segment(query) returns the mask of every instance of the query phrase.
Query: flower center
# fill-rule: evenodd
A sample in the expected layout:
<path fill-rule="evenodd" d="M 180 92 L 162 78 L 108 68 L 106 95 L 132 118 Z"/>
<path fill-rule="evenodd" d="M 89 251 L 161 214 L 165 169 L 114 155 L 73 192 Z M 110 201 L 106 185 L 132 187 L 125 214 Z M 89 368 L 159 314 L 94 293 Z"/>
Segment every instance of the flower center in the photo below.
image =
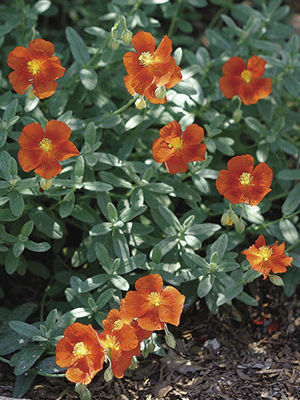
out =
<path fill-rule="evenodd" d="M 272 250 L 273 249 L 269 247 L 271 246 L 264 246 L 266 245 L 259 247 L 260 254 L 264 261 L 268 261 L 273 252 Z"/>
<path fill-rule="evenodd" d="M 41 64 L 42 64 L 40 60 L 34 59 L 27 63 L 27 68 L 29 72 L 33 75 L 37 75 L 40 72 L 41 68 Z"/>
<path fill-rule="evenodd" d="M 171 148 L 175 148 L 177 150 L 181 150 L 181 149 L 183 145 L 183 141 L 181 137 L 177 136 L 177 137 L 171 139 L 168 145 L 170 149 Z"/>
<path fill-rule="evenodd" d="M 124 323 L 122 319 L 119 319 L 115 321 L 114 324 L 114 330 L 119 330 L 123 327 Z"/>
<path fill-rule="evenodd" d="M 146 52 L 142 52 L 140 56 L 139 55 L 139 60 L 140 64 L 144 67 L 151 65 L 153 61 L 153 54 L 152 54 L 148 51 Z"/>
<path fill-rule="evenodd" d="M 47 152 L 51 151 L 52 147 L 52 141 L 48 138 L 44 138 L 40 141 L 39 145 L 41 150 L 45 152 Z"/>
<path fill-rule="evenodd" d="M 240 176 L 239 178 L 240 184 L 244 186 L 248 186 L 252 180 L 253 178 L 250 173 L 243 172 Z"/>
<path fill-rule="evenodd" d="M 104 340 L 100 340 L 100 342 L 102 346 L 105 350 L 108 349 L 114 349 L 114 350 L 118 351 L 120 347 L 117 338 L 114 336 L 106 335 L 106 339 Z"/>
<path fill-rule="evenodd" d="M 249 83 L 251 81 L 252 73 L 252 72 L 248 70 L 244 70 L 241 74 L 241 76 L 246 83 Z"/>
<path fill-rule="evenodd" d="M 162 301 L 160 294 L 156 292 L 151 292 L 148 297 L 149 301 L 151 305 L 159 306 Z"/>
<path fill-rule="evenodd" d="M 73 348 L 73 355 L 78 358 L 81 358 L 88 354 L 88 350 L 84 343 L 82 342 L 77 342 Z"/>

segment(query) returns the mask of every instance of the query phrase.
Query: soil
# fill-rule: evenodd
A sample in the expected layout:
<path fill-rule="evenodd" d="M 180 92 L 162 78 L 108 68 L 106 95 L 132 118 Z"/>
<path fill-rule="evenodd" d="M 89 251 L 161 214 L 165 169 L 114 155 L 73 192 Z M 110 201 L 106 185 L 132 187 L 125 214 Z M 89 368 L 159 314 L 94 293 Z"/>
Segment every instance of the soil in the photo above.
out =
<path fill-rule="evenodd" d="M 300 303 L 296 294 L 288 300 L 283 294 L 281 289 L 263 281 L 250 288 L 255 293 L 260 306 L 256 308 L 247 307 L 238 302 L 234 302 L 234 307 L 222 308 L 217 316 L 210 314 L 203 301 L 199 301 L 184 313 L 180 327 L 172 330 L 176 338 L 177 345 L 175 351 L 165 347 L 168 356 L 161 358 L 152 354 L 146 359 L 139 360 L 138 369 L 128 371 L 123 379 L 114 379 L 108 383 L 104 382 L 103 374 L 99 373 L 89 386 L 93 400 L 117 399 L 124 400 L 152 400 L 159 399 L 176 400 L 256 400 L 260 399 L 277 400 L 300 400 L 300 349 L 299 345 L 300 331 Z M 37 400 L 70 400 L 77 399 L 73 384 L 64 379 L 39 377 L 26 395 L 26 399 Z M 11 368 L 1 363 L 0 382 L 0 400 L 12 397 L 14 377 Z"/>

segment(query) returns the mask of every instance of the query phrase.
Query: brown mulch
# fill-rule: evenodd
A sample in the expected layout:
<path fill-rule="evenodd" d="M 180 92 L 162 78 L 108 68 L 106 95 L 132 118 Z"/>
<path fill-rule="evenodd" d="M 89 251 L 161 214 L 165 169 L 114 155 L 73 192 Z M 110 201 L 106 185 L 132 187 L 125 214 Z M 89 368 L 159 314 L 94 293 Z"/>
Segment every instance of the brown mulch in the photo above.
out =
<path fill-rule="evenodd" d="M 156 399 L 179 400 L 257 400 L 261 399 L 274 400 L 300 400 L 300 350 L 299 346 L 300 330 L 300 320 L 299 301 L 296 295 L 289 299 L 285 299 L 281 289 L 268 285 L 266 289 L 270 292 L 261 299 L 259 308 L 246 307 L 237 302 L 234 303 L 237 308 L 221 308 L 219 315 L 215 316 L 208 312 L 203 301 L 195 304 L 192 309 L 186 311 L 180 327 L 173 331 L 177 339 L 176 351 L 166 348 L 167 356 L 163 358 L 153 355 L 141 360 L 137 369 L 128 371 L 123 379 L 115 379 L 107 384 L 100 372 L 89 387 L 93 400 L 119 399 L 124 400 L 152 400 Z M 77 398 L 73 385 L 63 379 L 38 378 L 26 395 L 26 399 L 39 400 L 72 400 Z M 10 368 L 1 363 L 0 382 L 0 399 L 11 397 L 14 378 Z"/>

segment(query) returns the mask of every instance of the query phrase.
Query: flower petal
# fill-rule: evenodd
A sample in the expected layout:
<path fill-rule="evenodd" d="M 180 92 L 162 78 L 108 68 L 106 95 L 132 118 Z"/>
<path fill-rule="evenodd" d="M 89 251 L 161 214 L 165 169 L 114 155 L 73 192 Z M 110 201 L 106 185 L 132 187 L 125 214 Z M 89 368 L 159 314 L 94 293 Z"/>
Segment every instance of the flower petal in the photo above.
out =
<path fill-rule="evenodd" d="M 183 144 L 192 145 L 198 144 L 202 141 L 204 136 L 204 132 L 203 128 L 196 124 L 192 124 L 187 127 L 183 134 Z"/>
<path fill-rule="evenodd" d="M 172 40 L 167 37 L 169 36 L 165 35 L 161 41 L 154 54 L 154 60 L 160 63 L 164 63 L 168 62 L 171 56 L 172 50 Z"/>
<path fill-rule="evenodd" d="M 43 152 L 40 150 L 32 150 L 21 148 L 18 153 L 18 159 L 20 164 L 22 168 L 25 172 L 28 172 L 33 169 L 38 167 L 41 163 L 43 159 Z"/>
<path fill-rule="evenodd" d="M 112 371 L 115 377 L 119 378 L 123 378 L 125 372 L 131 364 L 132 356 L 133 355 L 131 351 L 125 352 L 117 352 L 113 350 L 111 353 L 111 363 Z"/>
<path fill-rule="evenodd" d="M 264 234 L 260 234 L 256 241 L 255 242 L 255 247 L 258 248 L 259 248 L 265 245 L 266 243 L 265 239 L 263 235 Z"/>
<path fill-rule="evenodd" d="M 55 80 L 62 77 L 65 73 L 65 69 L 66 68 L 62 67 L 60 60 L 56 57 L 50 57 L 52 58 L 46 60 L 43 64 L 43 70 L 45 75 L 49 81 Z"/>
<path fill-rule="evenodd" d="M 263 59 L 255 55 L 249 58 L 247 65 L 247 70 L 251 71 L 253 79 L 254 78 L 260 78 L 264 75 L 265 71 L 265 64 L 268 62 Z"/>
<path fill-rule="evenodd" d="M 146 313 L 150 307 L 150 305 L 148 299 L 148 295 L 138 293 L 134 291 L 129 291 L 126 295 L 125 299 L 122 302 L 122 310 L 126 313 L 129 318 L 132 318 L 139 317 Z"/>
<path fill-rule="evenodd" d="M 146 67 L 142 69 L 132 78 L 131 85 L 135 91 L 136 92 L 140 94 L 144 94 L 145 89 L 150 86 L 153 81 L 153 75 L 147 67 Z"/>
<path fill-rule="evenodd" d="M 126 70 L 128 74 L 132 74 L 134 75 L 136 74 L 143 68 L 139 61 L 139 54 L 135 52 L 128 52 L 124 54 L 123 58 L 123 62 Z"/>
<path fill-rule="evenodd" d="M 24 127 L 18 140 L 20 146 L 26 149 L 31 150 L 40 150 L 39 142 L 45 137 L 45 133 L 41 125 L 37 123 L 30 123 Z"/>
<path fill-rule="evenodd" d="M 225 97 L 229 99 L 233 97 L 239 93 L 239 90 L 242 83 L 242 79 L 238 76 L 234 76 L 226 75 L 222 77 L 221 77 L 219 81 L 219 86 L 221 91 Z"/>
<path fill-rule="evenodd" d="M 123 351 L 129 351 L 133 349 L 138 345 L 138 341 L 136 336 L 134 332 L 134 328 L 130 326 L 126 325 L 124 325 L 120 330 L 116 330 L 112 333 L 117 337 L 118 340 L 120 345 L 120 349 Z"/>
<path fill-rule="evenodd" d="M 133 96 L 135 94 L 135 90 L 133 88 L 131 83 L 134 76 L 130 75 L 126 75 L 124 78 L 124 83 L 129 93 Z"/>
<path fill-rule="evenodd" d="M 71 129 L 68 125 L 61 121 L 54 120 L 50 120 L 46 125 L 45 130 L 45 136 L 51 140 L 53 144 L 57 145 L 58 144 L 65 142 L 70 138 L 71 133 Z"/>
<path fill-rule="evenodd" d="M 43 155 L 41 162 L 38 167 L 34 170 L 35 173 L 48 180 L 56 176 L 61 172 L 62 168 L 58 161 L 56 160 L 54 156 L 49 153 L 44 152 Z"/>
<path fill-rule="evenodd" d="M 175 63 L 172 74 L 169 80 L 169 82 L 164 85 L 166 89 L 169 89 L 173 87 L 182 80 L 181 68 L 180 67 L 176 65 L 175 60 L 174 61 L 174 65 Z"/>
<path fill-rule="evenodd" d="M 19 46 L 14 49 L 8 54 L 7 63 L 9 67 L 15 69 L 15 70 L 26 69 L 27 65 L 27 62 L 30 61 L 30 57 L 31 59 L 30 53 L 27 48 Z"/>
<path fill-rule="evenodd" d="M 182 135 L 182 130 L 178 122 L 176 121 L 172 121 L 166 125 L 159 131 L 161 138 L 162 138 L 168 142 L 173 138 Z"/>
<path fill-rule="evenodd" d="M 240 76 L 242 72 L 246 69 L 246 65 L 244 61 L 241 57 L 231 57 L 223 66 L 222 68 L 224 75 L 233 75 Z"/>
<path fill-rule="evenodd" d="M 163 285 L 163 281 L 161 276 L 157 274 L 151 274 L 140 278 L 136 281 L 135 285 L 136 291 L 142 294 L 150 294 L 151 292 L 155 292 L 159 293 L 162 291 Z"/>
<path fill-rule="evenodd" d="M 45 73 L 41 72 L 34 78 L 33 83 L 33 92 L 38 98 L 42 99 L 47 98 L 54 94 L 57 88 L 57 84 L 56 80 L 49 81 Z"/>
<path fill-rule="evenodd" d="M 161 295 L 162 299 L 162 303 L 158 306 L 159 312 L 159 317 L 162 322 L 169 323 L 178 326 L 180 321 L 180 317 L 183 309 L 185 298 L 175 287 L 167 286 L 163 291 Z"/>
<path fill-rule="evenodd" d="M 64 368 L 68 367 L 72 365 L 76 362 L 76 358 L 73 353 L 74 345 L 71 344 L 68 339 L 64 337 L 60 340 L 59 341 L 56 346 L 56 363 L 59 367 Z"/>
<path fill-rule="evenodd" d="M 253 90 L 254 90 L 258 98 L 261 99 L 266 97 L 269 96 L 272 91 L 272 80 L 269 78 L 263 78 L 255 80 L 252 83 Z"/>
<path fill-rule="evenodd" d="M 253 81 L 249 83 L 244 83 L 240 86 L 238 94 L 242 101 L 245 105 L 249 105 L 257 103 L 259 99 L 258 95 L 255 90 L 255 86 L 253 85 Z"/>
<path fill-rule="evenodd" d="M 53 55 L 54 51 L 54 46 L 51 42 L 41 39 L 38 38 L 31 41 L 29 45 L 29 50 L 31 54 L 35 57 L 36 56 L 46 56 L 50 57 Z"/>
<path fill-rule="evenodd" d="M 256 185 L 257 186 L 261 186 L 269 188 L 270 187 L 272 183 L 273 173 L 272 169 L 265 163 L 259 163 L 254 169 L 252 173 L 253 178 L 252 183 Z"/>
<path fill-rule="evenodd" d="M 251 173 L 253 171 L 254 163 L 254 158 L 249 154 L 245 154 L 247 155 L 236 156 L 230 159 L 227 164 L 228 170 L 230 170 L 235 173 L 240 174 L 243 172 L 247 172 Z"/>
<path fill-rule="evenodd" d="M 188 164 L 183 157 L 183 156 L 178 150 L 174 155 L 164 162 L 167 169 L 170 174 L 175 174 L 179 172 L 183 173 L 187 171 L 188 167 Z"/>
<path fill-rule="evenodd" d="M 201 143 L 200 144 L 190 145 L 185 145 L 183 142 L 183 146 L 182 153 L 183 157 L 186 162 L 199 161 L 205 161 L 206 149 L 206 145 Z"/>
<path fill-rule="evenodd" d="M 142 31 L 133 36 L 132 41 L 132 45 L 138 53 L 147 52 L 153 53 L 155 49 L 155 41 L 154 37 L 150 33 Z"/>
<path fill-rule="evenodd" d="M 159 138 L 154 140 L 152 147 L 152 150 L 153 158 L 156 162 L 160 163 L 164 162 L 173 155 L 175 150 L 169 147 L 167 143 L 163 138 L 159 137 Z"/>
<path fill-rule="evenodd" d="M 154 331 L 155 330 L 160 330 L 164 328 L 164 324 L 161 320 L 160 322 L 158 307 L 154 306 L 141 317 L 138 318 L 137 321 L 140 327 L 146 330 Z"/>
<path fill-rule="evenodd" d="M 18 72 L 19 71 L 14 71 L 10 73 L 8 77 L 11 84 L 14 90 L 19 94 L 23 95 L 31 84 L 33 82 L 29 81 L 29 80 L 27 76 Z"/>

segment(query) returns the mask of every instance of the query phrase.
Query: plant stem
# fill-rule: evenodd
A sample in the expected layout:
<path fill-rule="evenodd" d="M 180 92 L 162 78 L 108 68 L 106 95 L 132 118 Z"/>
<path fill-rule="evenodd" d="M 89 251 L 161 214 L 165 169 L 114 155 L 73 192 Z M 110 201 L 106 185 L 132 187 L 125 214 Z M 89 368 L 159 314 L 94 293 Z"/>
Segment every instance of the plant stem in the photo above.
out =
<path fill-rule="evenodd" d="M 177 0 L 177 6 L 174 12 L 170 26 L 167 34 L 169 37 L 173 34 L 177 18 L 180 9 L 182 4 L 182 0 Z"/>
<path fill-rule="evenodd" d="M 137 0 L 133 7 L 132 8 L 128 15 L 128 17 L 134 14 L 142 3 L 142 0 Z"/>
<path fill-rule="evenodd" d="M 1 361 L 7 364 L 10 364 L 10 361 L 3 357 L 0 357 L 0 361 Z"/>
<path fill-rule="evenodd" d="M 286 249 L 287 252 L 291 251 L 293 249 L 299 245 L 300 243 L 300 239 Z"/>
<path fill-rule="evenodd" d="M 39 371 L 36 371 L 37 374 L 42 376 L 49 377 L 57 378 L 61 378 L 65 377 L 65 376 L 64 372 L 63 374 L 55 374 L 47 373 Z"/>

